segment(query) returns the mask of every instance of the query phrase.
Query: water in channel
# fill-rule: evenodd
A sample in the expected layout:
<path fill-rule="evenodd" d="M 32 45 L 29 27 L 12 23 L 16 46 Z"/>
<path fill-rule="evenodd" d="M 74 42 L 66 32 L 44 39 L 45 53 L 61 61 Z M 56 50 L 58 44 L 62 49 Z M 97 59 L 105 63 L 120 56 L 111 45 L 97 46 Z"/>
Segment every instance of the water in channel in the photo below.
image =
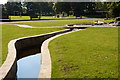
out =
<path fill-rule="evenodd" d="M 17 61 L 17 79 L 19 80 L 21 78 L 38 78 L 39 73 L 40 71 L 41 57 L 41 53 L 37 53 L 39 54 L 32 55 L 22 58 L 21 59 Z"/>

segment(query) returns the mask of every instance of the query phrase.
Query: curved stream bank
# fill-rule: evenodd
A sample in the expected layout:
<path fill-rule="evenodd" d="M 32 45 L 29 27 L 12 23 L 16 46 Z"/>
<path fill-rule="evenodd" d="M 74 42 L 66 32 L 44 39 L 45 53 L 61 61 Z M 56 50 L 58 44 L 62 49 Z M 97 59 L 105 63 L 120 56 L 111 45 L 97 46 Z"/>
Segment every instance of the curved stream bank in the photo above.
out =
<path fill-rule="evenodd" d="M 72 31 L 74 28 L 71 29 L 71 28 L 67 30 L 58 31 L 46 34 L 39 35 L 30 37 L 20 38 L 15 40 L 11 40 L 8 45 L 8 54 L 6 60 L 2 66 L 0 68 L 0 79 L 6 80 L 10 79 L 8 80 L 14 80 L 16 78 L 17 70 L 17 61 L 22 58 L 28 56 L 39 53 L 41 53 L 41 51 L 43 51 L 42 55 L 41 70 L 38 77 L 41 78 L 46 78 L 44 77 L 45 75 L 47 79 L 48 78 L 51 76 L 51 73 L 48 73 L 51 72 L 51 66 L 48 66 L 47 64 L 51 64 L 49 63 L 52 61 L 48 61 L 48 63 L 44 63 L 48 60 L 51 60 L 49 59 L 48 59 L 50 54 L 45 54 L 43 53 L 46 53 L 46 48 L 47 46 L 41 49 L 41 47 L 44 41 L 48 39 L 49 40 L 48 38 L 52 39 L 51 37 L 55 36 L 59 34 L 66 33 Z M 46 74 L 46 68 L 45 66 L 49 67 L 48 71 L 47 70 L 48 74 Z M 46 57 L 45 55 L 46 55 L 48 56 Z M 80 28 L 83 29 L 85 28 Z M 44 55 L 45 57 L 43 58 Z"/>
<path fill-rule="evenodd" d="M 16 77 L 17 69 L 17 60 L 18 60 L 24 57 L 38 53 L 41 53 L 41 46 L 43 42 L 47 39 L 56 35 L 72 31 L 72 29 L 68 29 L 70 30 L 66 30 L 58 31 L 46 34 L 39 35 L 30 37 L 20 38 L 15 40 L 11 40 L 8 45 L 8 54 L 6 60 L 2 66 L 0 68 L 0 80 L 9 80 L 7 79 L 12 80 Z"/>

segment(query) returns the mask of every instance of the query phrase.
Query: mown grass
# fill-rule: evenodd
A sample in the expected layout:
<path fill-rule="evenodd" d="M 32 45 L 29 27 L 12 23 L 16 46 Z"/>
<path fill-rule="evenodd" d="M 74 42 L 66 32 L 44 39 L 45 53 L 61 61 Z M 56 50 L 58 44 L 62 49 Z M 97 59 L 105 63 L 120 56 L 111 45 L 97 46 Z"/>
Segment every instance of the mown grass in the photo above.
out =
<path fill-rule="evenodd" d="M 55 39 L 50 42 L 49 46 L 52 62 L 52 78 L 118 78 L 118 28 L 111 28 L 105 27 L 107 28 L 88 28 L 85 30 L 83 30 L 76 32 L 64 35 Z"/>
<path fill-rule="evenodd" d="M 36 28 L 38 29 L 32 28 L 33 29 L 27 28 L 23 28 L 13 25 L 9 25 L 5 24 L 3 25 L 2 26 L 2 57 L 1 56 L 0 58 L 2 58 L 2 63 L 5 61 L 7 54 L 8 50 L 7 52 L 8 48 L 8 45 L 9 41 L 17 38 L 31 36 L 42 34 L 51 32 L 60 30 L 64 30 L 61 28 L 47 28 L 43 29 L 45 28 L 40 29 Z"/>
<path fill-rule="evenodd" d="M 10 16 L 11 20 L 30 20 L 30 16 Z M 67 17 L 58 18 L 51 16 L 41 16 L 40 20 L 41 19 L 63 19 L 76 18 L 75 16 L 71 16 Z M 39 19 L 37 18 L 32 18 L 35 19 Z M 85 18 L 85 17 L 84 16 L 84 18 Z"/>
<path fill-rule="evenodd" d="M 30 20 L 30 17 L 28 16 L 9 16 L 11 20 Z"/>
<path fill-rule="evenodd" d="M 44 27 L 57 26 L 64 26 L 68 24 L 90 24 L 94 23 L 95 20 L 97 20 L 105 22 L 110 22 L 113 20 L 109 20 L 97 19 L 76 19 L 72 20 L 59 20 L 45 21 L 38 21 L 34 22 L 36 21 L 32 22 L 18 22 L 13 24 L 23 24 L 32 26 L 37 27 Z"/>
<path fill-rule="evenodd" d="M 53 16 L 42 16 L 41 19 L 70 19 L 75 18 L 77 17 L 71 15 L 66 17 L 61 17 L 57 18 Z M 83 16 L 81 17 L 83 18 L 87 18 L 89 17 Z M 76 18 L 81 18 L 79 17 L 78 17 Z"/>
<path fill-rule="evenodd" d="M 42 20 L 45 19 L 64 19 L 77 18 L 74 16 L 62 17 L 58 18 L 51 16 L 41 16 L 40 20 L 41 18 Z M 30 20 L 30 16 L 10 16 L 8 17 L 12 20 Z M 81 17 L 84 18 L 88 18 L 85 16 Z M 37 19 L 36 20 L 39 18 L 33 18 L 33 20 Z M 1 19 L 4 20 L 10 20 L 8 19 Z M 78 16 L 78 18 L 79 18 L 79 17 Z"/>
<path fill-rule="evenodd" d="M 58 18 L 54 16 L 41 16 L 40 20 L 41 19 L 69 19 L 74 18 L 75 20 L 76 17 L 72 15 L 69 16 L 61 17 Z M 8 16 L 12 19 L 10 20 L 30 20 L 30 16 Z M 82 16 L 82 18 L 105 18 L 103 16 L 105 15 L 85 15 L 87 16 Z M 39 19 L 37 18 L 32 18 L 35 19 Z M 79 17 L 78 17 L 76 18 L 81 18 Z"/>

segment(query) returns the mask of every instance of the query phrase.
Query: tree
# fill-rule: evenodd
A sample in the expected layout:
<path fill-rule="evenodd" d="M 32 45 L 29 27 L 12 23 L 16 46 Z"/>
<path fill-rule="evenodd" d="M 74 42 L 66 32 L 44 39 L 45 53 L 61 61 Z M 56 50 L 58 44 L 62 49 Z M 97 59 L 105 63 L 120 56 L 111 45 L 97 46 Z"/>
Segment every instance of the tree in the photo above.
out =
<path fill-rule="evenodd" d="M 22 6 L 21 2 L 8 2 L 5 4 L 6 10 L 7 8 L 7 13 L 10 15 L 20 15 L 22 12 Z"/>
<path fill-rule="evenodd" d="M 111 12 L 114 18 L 115 17 L 119 17 L 120 15 L 120 2 L 115 2 L 117 3 L 113 3 L 113 7 L 111 7 Z"/>
<path fill-rule="evenodd" d="M 120 16 L 120 9 L 119 11 L 120 7 L 120 2 L 98 2 L 100 3 L 96 3 L 96 8 L 97 10 L 106 11 L 107 13 L 107 17 L 115 17 Z"/>
<path fill-rule="evenodd" d="M 69 2 L 56 2 L 55 4 L 54 2 L 53 9 L 57 14 L 65 12 L 65 14 L 66 12 L 69 17 L 69 11 L 71 11 L 71 7 Z"/>
<path fill-rule="evenodd" d="M 48 2 L 27 2 L 25 3 L 27 10 L 27 14 L 32 15 L 30 14 L 39 15 L 45 14 L 44 15 L 51 13 L 49 12 L 52 12 L 52 8 Z"/>
<path fill-rule="evenodd" d="M 81 15 L 81 18 L 83 14 L 84 16 L 86 12 L 90 12 L 91 10 L 91 12 L 95 10 L 95 3 L 93 2 L 72 2 L 74 3 L 70 3 L 71 7 L 74 12 L 76 17 L 80 17 Z"/>
<path fill-rule="evenodd" d="M 76 17 L 81 17 L 79 16 L 85 15 L 86 12 L 90 12 L 88 13 L 95 11 L 95 2 L 56 2 L 55 4 L 54 2 L 53 8 L 54 10 L 57 14 L 60 13 L 64 12 L 68 14 L 69 17 L 69 12 L 72 11 L 73 11 Z"/>

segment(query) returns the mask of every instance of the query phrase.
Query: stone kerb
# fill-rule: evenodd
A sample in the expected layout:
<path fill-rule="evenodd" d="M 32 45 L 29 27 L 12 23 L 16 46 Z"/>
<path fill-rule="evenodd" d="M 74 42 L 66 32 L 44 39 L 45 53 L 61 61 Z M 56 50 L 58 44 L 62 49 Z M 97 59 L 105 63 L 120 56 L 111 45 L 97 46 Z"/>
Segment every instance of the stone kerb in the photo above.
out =
<path fill-rule="evenodd" d="M 6 77 L 11 78 L 15 77 L 16 73 L 16 66 L 17 68 L 16 63 L 17 62 L 16 55 L 16 49 L 14 45 L 15 45 L 16 40 L 11 40 L 8 45 L 8 54 L 5 62 L 4 63 L 0 68 L 0 80 L 1 80 Z"/>
<path fill-rule="evenodd" d="M 72 30 L 61 30 L 63 31 L 58 31 L 46 34 L 39 35 L 30 37 L 24 38 L 17 40 L 15 45 L 17 50 L 17 59 L 19 59 L 26 56 L 38 53 L 42 52 L 41 51 L 41 46 L 44 41 L 49 38 L 59 34 L 71 31 Z"/>
<path fill-rule="evenodd" d="M 70 32 L 64 33 L 55 36 L 56 36 L 52 37 L 44 41 L 41 47 L 41 54 L 42 54 L 42 57 L 41 57 L 41 69 L 40 69 L 40 72 L 38 77 L 40 80 L 44 80 L 44 79 L 51 80 L 51 72 L 53 71 L 51 69 L 52 69 L 52 61 L 51 61 L 50 52 L 49 52 L 48 45 L 50 41 L 58 37 L 64 35 L 64 34 L 68 34 L 72 32 L 75 32 L 80 30 L 75 30 Z M 80 29 L 81 30 L 81 29 Z"/>
<path fill-rule="evenodd" d="M 8 54 L 6 60 L 2 66 L 0 68 L 0 79 L 1 79 L 5 78 L 3 79 L 9 78 L 9 80 L 14 78 L 16 77 L 17 67 L 17 60 L 23 57 L 30 55 L 35 54 L 39 52 L 40 54 L 41 50 L 41 46 L 44 41 L 49 38 L 59 34 L 71 31 L 72 30 L 60 30 L 62 31 L 58 31 L 46 34 L 39 35 L 28 37 L 20 38 L 15 40 L 11 40 L 8 45 Z"/>

